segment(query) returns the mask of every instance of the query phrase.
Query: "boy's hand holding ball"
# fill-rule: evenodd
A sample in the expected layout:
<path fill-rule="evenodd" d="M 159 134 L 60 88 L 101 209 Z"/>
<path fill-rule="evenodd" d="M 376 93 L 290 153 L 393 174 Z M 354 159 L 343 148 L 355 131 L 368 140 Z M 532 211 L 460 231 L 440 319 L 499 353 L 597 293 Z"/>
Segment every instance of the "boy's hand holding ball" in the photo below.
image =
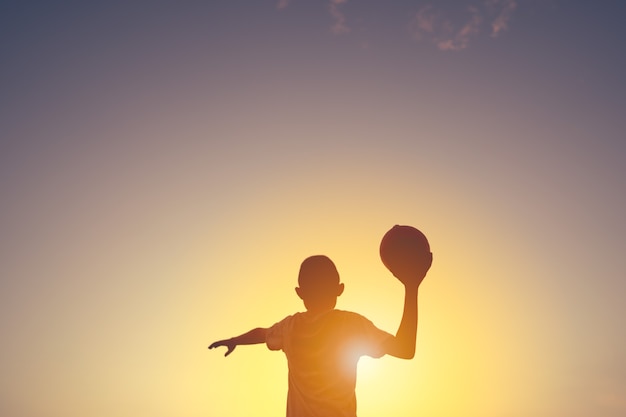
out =
<path fill-rule="evenodd" d="M 382 239 L 380 246 L 380 254 L 382 262 L 392 274 L 406 286 L 415 287 L 419 286 L 429 269 L 432 263 L 432 255 L 428 241 L 424 234 L 414 227 L 407 226 L 396 225 L 386 233 Z"/>

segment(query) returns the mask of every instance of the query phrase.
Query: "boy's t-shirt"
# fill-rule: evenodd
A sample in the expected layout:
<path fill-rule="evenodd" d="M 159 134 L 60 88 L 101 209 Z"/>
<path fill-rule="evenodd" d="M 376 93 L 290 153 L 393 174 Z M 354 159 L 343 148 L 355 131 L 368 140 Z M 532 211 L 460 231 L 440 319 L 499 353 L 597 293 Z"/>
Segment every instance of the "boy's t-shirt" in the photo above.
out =
<path fill-rule="evenodd" d="M 269 328 L 266 337 L 266 344 L 270 350 L 283 350 L 288 360 L 289 374 L 287 409 L 287 417 L 356 417 L 356 399 L 355 392 L 357 363 L 360 356 L 380 357 L 384 354 L 383 345 L 392 335 L 378 328 L 368 319 L 356 313 L 339 310 L 331 310 L 317 315 L 308 312 L 292 314 Z"/>

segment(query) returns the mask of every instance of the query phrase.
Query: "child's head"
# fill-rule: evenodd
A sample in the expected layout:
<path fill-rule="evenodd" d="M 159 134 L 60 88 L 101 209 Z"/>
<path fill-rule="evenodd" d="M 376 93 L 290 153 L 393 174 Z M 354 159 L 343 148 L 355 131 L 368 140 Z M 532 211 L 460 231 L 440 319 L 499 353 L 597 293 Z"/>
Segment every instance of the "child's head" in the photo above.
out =
<path fill-rule="evenodd" d="M 329 310 L 335 307 L 337 297 L 344 291 L 344 284 L 340 283 L 339 274 L 333 262 L 327 257 L 323 255 L 316 255 L 305 259 L 301 265 L 298 280 L 299 287 L 296 288 L 296 292 L 303 301 L 308 310 Z"/>

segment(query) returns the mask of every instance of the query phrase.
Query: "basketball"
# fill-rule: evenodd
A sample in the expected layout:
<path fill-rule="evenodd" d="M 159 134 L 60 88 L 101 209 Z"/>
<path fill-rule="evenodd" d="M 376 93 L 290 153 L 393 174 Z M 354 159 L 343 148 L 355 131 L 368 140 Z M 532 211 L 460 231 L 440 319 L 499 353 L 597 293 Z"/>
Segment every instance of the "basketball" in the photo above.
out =
<path fill-rule="evenodd" d="M 383 236 L 380 246 L 380 256 L 383 263 L 392 274 L 401 281 L 406 283 L 406 280 L 417 279 L 421 280 L 430 267 L 432 260 L 432 256 L 429 243 L 425 235 L 420 231 L 412 226 L 400 225 L 396 225 Z"/>

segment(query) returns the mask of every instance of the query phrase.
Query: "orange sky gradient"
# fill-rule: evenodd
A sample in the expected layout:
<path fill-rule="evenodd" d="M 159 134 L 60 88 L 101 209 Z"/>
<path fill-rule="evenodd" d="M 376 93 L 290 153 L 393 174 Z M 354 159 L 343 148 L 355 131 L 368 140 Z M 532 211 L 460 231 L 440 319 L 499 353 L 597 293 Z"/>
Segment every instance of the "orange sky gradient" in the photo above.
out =
<path fill-rule="evenodd" d="M 618 41 L 626 36 L 614 5 L 592 7 L 581 2 L 444 2 L 436 7 L 420 2 L 328 1 L 315 5 L 297 1 L 151 5 L 2 5 L 0 24 L 3 28 L 0 112 L 0 337 L 0 415 L 64 417 L 156 416 L 283 416 L 288 383 L 285 356 L 261 346 L 241 346 L 230 356 L 206 349 L 210 342 L 274 323 L 303 308 L 294 290 L 300 261 L 313 254 L 326 254 L 335 262 L 346 288 L 337 307 L 362 313 L 383 329 L 395 333 L 402 314 L 402 286 L 380 263 L 377 244 L 393 224 L 412 224 L 428 236 L 434 256 L 433 267 L 420 288 L 417 354 L 411 362 L 388 357 L 360 362 L 357 386 L 358 416 L 505 417 L 617 417 L 626 414 L 625 260 L 626 230 L 624 87 L 625 54 Z"/>

